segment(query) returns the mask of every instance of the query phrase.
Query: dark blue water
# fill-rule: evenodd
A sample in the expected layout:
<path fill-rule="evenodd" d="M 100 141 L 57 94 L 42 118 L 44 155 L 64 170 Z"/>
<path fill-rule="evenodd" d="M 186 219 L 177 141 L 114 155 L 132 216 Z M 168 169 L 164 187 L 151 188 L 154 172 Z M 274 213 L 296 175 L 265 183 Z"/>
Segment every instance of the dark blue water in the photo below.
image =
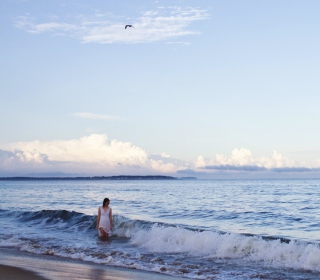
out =
<path fill-rule="evenodd" d="M 320 279 L 320 262 L 319 231 L 320 203 L 318 198 L 320 193 L 320 180 L 264 180 L 200 181 L 8 181 L 0 181 L 0 247 L 7 247 L 39 254 L 49 254 L 109 265 L 121 266 L 199 279 L 297 279 Z M 108 240 L 100 240 L 95 229 L 95 215 L 105 196 L 110 198 L 114 216 L 114 235 Z"/>

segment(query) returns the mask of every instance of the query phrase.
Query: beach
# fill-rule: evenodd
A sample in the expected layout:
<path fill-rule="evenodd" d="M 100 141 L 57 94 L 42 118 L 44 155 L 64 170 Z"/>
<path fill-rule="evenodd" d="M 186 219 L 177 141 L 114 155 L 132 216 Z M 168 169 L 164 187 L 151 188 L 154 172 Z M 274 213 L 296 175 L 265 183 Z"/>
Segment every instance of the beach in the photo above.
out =
<path fill-rule="evenodd" d="M 41 280 L 48 279 L 37 275 L 37 274 L 27 270 L 12 266 L 0 265 L 0 271 L 1 279 L 10 280 L 16 280 L 20 279 L 29 280 Z"/>
<path fill-rule="evenodd" d="M 153 272 L 140 271 L 138 270 L 111 266 L 86 262 L 47 255 L 37 255 L 10 249 L 0 249 L 0 274 L 2 280 L 17 280 L 21 279 L 28 280 L 42 280 L 77 279 L 114 280 L 158 280 L 162 279 L 167 280 L 175 280 L 182 279 L 182 277 L 177 277 L 169 276 Z"/>

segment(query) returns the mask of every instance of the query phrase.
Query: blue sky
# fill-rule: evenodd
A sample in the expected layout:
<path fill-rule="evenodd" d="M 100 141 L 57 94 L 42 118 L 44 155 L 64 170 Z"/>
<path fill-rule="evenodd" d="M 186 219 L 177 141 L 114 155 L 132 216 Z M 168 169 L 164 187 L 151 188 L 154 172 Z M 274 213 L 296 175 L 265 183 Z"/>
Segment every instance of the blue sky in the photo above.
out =
<path fill-rule="evenodd" d="M 2 37 L 0 47 L 0 95 L 1 101 L 0 176 L 65 174 L 70 175 L 163 174 L 177 176 L 196 176 L 200 178 L 275 178 L 320 177 L 320 130 L 317 125 L 320 118 L 320 61 L 319 50 L 320 36 L 319 1 L 120 1 L 53 1 L 3 0 L 0 4 L 0 29 Z M 133 24 L 134 28 L 123 29 L 126 24 Z"/>

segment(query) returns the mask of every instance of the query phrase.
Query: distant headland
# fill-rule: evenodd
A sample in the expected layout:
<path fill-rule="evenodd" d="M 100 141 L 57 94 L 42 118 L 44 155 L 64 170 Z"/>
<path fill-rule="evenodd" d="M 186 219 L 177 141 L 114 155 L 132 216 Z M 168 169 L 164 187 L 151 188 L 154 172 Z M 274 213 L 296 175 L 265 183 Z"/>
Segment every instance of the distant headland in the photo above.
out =
<path fill-rule="evenodd" d="M 194 177 L 185 177 L 179 178 L 170 176 L 154 175 L 147 175 L 143 176 L 133 175 L 120 175 L 118 176 L 104 176 L 82 177 L 0 177 L 0 181 L 6 181 L 4 180 L 12 181 L 45 180 L 195 180 L 198 178 Z"/>

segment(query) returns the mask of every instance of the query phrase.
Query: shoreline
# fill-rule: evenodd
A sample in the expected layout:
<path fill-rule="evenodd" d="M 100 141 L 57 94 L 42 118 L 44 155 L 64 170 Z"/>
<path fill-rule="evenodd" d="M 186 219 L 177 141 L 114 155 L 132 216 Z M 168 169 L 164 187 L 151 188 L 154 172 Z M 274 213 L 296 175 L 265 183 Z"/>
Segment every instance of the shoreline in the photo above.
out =
<path fill-rule="evenodd" d="M 98 264 L 49 255 L 41 255 L 24 252 L 13 249 L 0 248 L 0 275 L 5 276 L 5 280 L 17 280 L 21 279 L 30 280 L 59 280 L 63 279 L 78 280 L 84 279 L 107 280 L 172 280 L 185 279 L 184 277 L 172 276 L 155 272 L 142 271 L 140 270 Z"/>

